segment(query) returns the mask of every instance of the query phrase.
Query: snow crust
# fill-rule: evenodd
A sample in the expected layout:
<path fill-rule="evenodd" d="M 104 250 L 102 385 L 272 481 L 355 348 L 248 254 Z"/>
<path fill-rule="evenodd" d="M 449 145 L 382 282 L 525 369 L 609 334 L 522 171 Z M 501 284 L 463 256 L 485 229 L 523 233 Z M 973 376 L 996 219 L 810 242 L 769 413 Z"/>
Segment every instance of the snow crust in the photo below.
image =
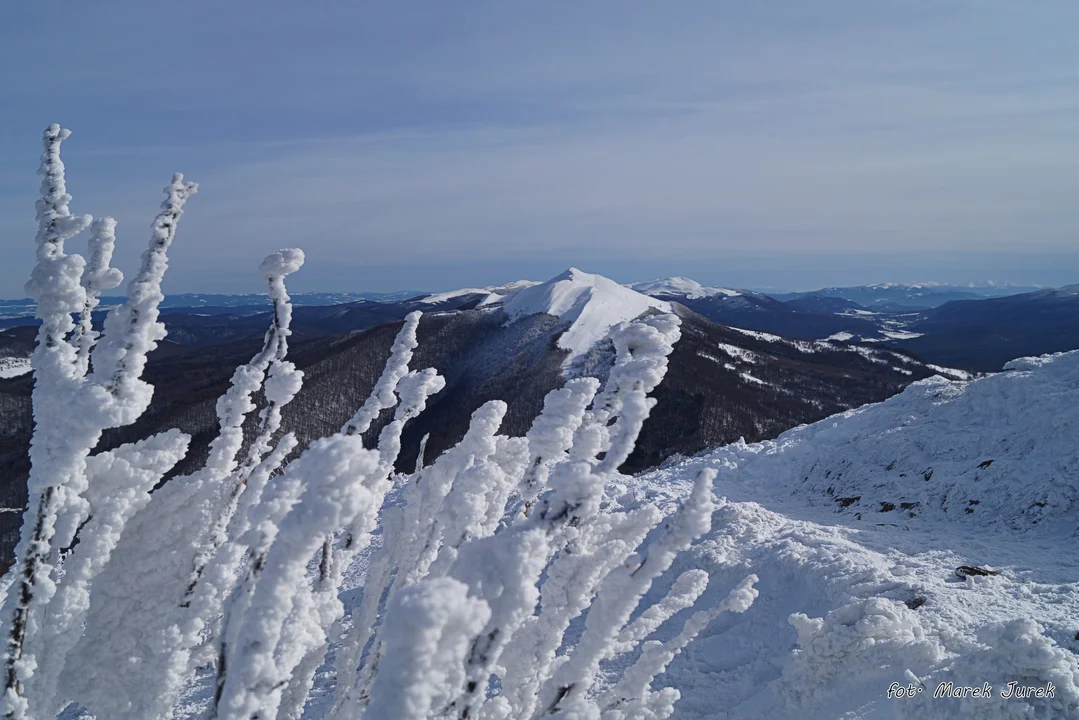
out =
<path fill-rule="evenodd" d="M 649 295 L 665 295 L 685 297 L 689 299 L 695 299 L 719 295 L 734 297 L 744 294 L 736 290 L 725 288 L 704 286 L 692 279 L 680 276 L 673 276 L 664 279 L 641 282 L 629 285 L 629 287 L 639 292 Z"/>
<path fill-rule="evenodd" d="M 671 312 L 669 303 L 652 298 L 618 284 L 600 275 L 585 273 L 573 267 L 560 275 L 546 282 L 519 290 L 506 299 L 503 306 L 512 321 L 531 315 L 541 313 L 556 316 L 571 325 L 560 337 L 557 346 L 570 352 L 570 361 L 584 354 L 596 343 L 606 337 L 611 329 L 620 323 L 629 321 L 651 310 Z"/>

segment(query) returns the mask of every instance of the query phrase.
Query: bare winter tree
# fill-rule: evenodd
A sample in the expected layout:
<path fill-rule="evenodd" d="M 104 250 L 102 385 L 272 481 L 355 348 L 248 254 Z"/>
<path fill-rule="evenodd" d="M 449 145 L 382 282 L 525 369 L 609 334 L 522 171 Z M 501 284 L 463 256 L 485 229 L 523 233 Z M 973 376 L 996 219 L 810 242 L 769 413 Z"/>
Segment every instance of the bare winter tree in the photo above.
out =
<path fill-rule="evenodd" d="M 52 718 L 72 704 L 99 718 L 177 718 L 180 694 L 201 684 L 209 690 L 198 713 L 207 718 L 298 720 L 306 711 L 325 718 L 664 718 L 672 714 L 678 691 L 652 686 L 674 657 L 720 612 L 744 612 L 757 596 L 750 575 L 718 606 L 698 610 L 664 641 L 648 639 L 705 592 L 707 573 L 685 571 L 658 600 L 648 592 L 682 550 L 711 528 L 714 471 L 701 472 L 691 494 L 671 516 L 649 503 L 624 506 L 608 491 L 634 446 L 681 330 L 674 314 L 651 315 L 613 329 L 616 360 L 604 386 L 592 378 L 573 379 L 547 396 L 543 409 L 523 438 L 498 434 L 507 405 L 493 400 L 477 410 L 461 443 L 406 476 L 394 473 L 404 428 L 446 384 L 434 369 L 410 370 L 420 315 L 406 317 L 371 396 L 339 431 L 299 450 L 292 434 L 280 435 L 281 412 L 301 389 L 302 375 L 287 358 L 292 310 L 284 279 L 303 265 L 303 252 L 283 249 L 261 263 L 275 312 L 262 349 L 237 371 L 217 406 L 219 431 L 201 468 L 151 491 L 186 452 L 189 438 L 175 430 L 92 455 L 104 429 L 133 423 L 149 406 L 153 388 L 140 379 L 147 355 L 165 335 L 157 313 L 169 246 L 192 185 L 175 176 L 125 304 L 109 313 L 99 340 L 89 320 L 100 293 L 120 283 L 120 273 L 110 267 L 115 224 L 110 218 L 93 223 L 89 262 L 64 252 L 64 241 L 92 225 L 89 217 L 71 215 L 59 149 L 68 132 L 54 125 L 44 133 L 37 265 L 28 286 L 43 321 L 33 359 L 35 431 L 31 452 L 30 501 L 7 593 L 3 624 L 6 640 L 5 718 Z M 332 680 L 333 696 L 315 709 L 308 704 L 320 666 Z M 347 577 L 362 568 L 362 597 L 346 609 L 340 593 Z M 382 428 L 373 448 L 361 439 L 377 421 Z M 258 410 L 253 436 L 244 438 L 245 419 Z"/>

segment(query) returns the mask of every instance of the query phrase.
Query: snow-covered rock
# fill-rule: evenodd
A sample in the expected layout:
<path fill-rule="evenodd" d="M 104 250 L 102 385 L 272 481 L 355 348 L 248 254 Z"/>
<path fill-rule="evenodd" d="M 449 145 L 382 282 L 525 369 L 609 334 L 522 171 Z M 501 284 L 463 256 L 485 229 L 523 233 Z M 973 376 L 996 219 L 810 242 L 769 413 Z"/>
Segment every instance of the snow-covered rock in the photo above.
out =
<path fill-rule="evenodd" d="M 640 282 L 629 285 L 629 287 L 641 293 L 652 296 L 673 296 L 694 299 L 719 295 L 734 297 L 742 295 L 740 291 L 724 288 L 704 286 L 692 279 L 680 276 L 674 276 L 663 279 Z"/>
<path fill-rule="evenodd" d="M 547 282 L 517 290 L 502 303 L 511 321 L 539 313 L 555 316 L 569 323 L 569 328 L 559 337 L 558 346 L 570 352 L 570 361 L 586 352 L 596 343 L 604 338 L 616 324 L 633 320 L 649 310 L 671 311 L 669 303 L 655 299 L 619 284 L 601 275 L 586 273 L 574 268 L 570 269 Z"/>

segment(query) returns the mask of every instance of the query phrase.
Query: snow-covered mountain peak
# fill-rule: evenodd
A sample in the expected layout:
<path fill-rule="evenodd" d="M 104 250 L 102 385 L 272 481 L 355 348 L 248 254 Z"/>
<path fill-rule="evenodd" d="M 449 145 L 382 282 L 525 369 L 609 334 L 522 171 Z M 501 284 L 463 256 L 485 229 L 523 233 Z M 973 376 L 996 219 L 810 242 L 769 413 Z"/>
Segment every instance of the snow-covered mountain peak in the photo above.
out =
<path fill-rule="evenodd" d="M 631 320 L 652 309 L 670 312 L 670 304 L 645 295 L 598 274 L 587 273 L 573 267 L 546 282 L 518 290 L 504 299 L 503 308 L 512 320 L 540 313 L 555 316 L 570 323 L 570 327 L 558 339 L 559 347 L 571 353 L 571 360 L 586 352 L 618 323 Z"/>
<path fill-rule="evenodd" d="M 725 288 L 703 286 L 697 281 L 681 276 L 674 276 L 663 279 L 641 282 L 630 285 L 631 288 L 645 294 L 653 296 L 677 296 L 695 299 L 719 295 L 734 297 L 743 294 L 736 290 Z"/>
<path fill-rule="evenodd" d="M 930 281 L 925 282 L 903 283 L 891 282 L 875 283 L 866 285 L 864 287 L 876 289 L 922 289 L 943 287 L 941 282 Z M 969 287 L 975 287 L 972 283 Z"/>
<path fill-rule="evenodd" d="M 591 275 L 582 271 L 575 267 L 569 267 L 566 271 L 551 279 L 551 282 L 566 280 L 584 280 L 586 276 Z"/>

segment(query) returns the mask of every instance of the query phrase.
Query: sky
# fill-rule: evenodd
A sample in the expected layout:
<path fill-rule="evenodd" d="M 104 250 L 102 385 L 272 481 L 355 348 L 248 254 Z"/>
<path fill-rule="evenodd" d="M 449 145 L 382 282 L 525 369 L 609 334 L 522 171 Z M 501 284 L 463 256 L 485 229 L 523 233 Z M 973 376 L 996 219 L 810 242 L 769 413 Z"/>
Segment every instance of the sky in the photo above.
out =
<path fill-rule="evenodd" d="M 572 265 L 626 282 L 677 274 L 723 286 L 797 289 L 891 281 L 998 281 L 1052 286 L 1079 282 L 1079 9 L 1073 0 L 798 1 L 677 0 L 310 2 L 61 0 L 52 4 L 2 3 L 0 19 L 0 297 L 21 297 L 33 261 L 40 133 L 52 121 L 74 131 L 63 149 L 73 210 L 119 221 L 116 266 L 133 272 L 166 184 L 175 170 L 201 185 L 181 222 L 165 287 L 170 292 L 246 292 L 259 290 L 258 261 L 280 247 L 302 247 L 309 262 L 289 283 L 296 291 L 438 290 L 551 277 Z"/>

